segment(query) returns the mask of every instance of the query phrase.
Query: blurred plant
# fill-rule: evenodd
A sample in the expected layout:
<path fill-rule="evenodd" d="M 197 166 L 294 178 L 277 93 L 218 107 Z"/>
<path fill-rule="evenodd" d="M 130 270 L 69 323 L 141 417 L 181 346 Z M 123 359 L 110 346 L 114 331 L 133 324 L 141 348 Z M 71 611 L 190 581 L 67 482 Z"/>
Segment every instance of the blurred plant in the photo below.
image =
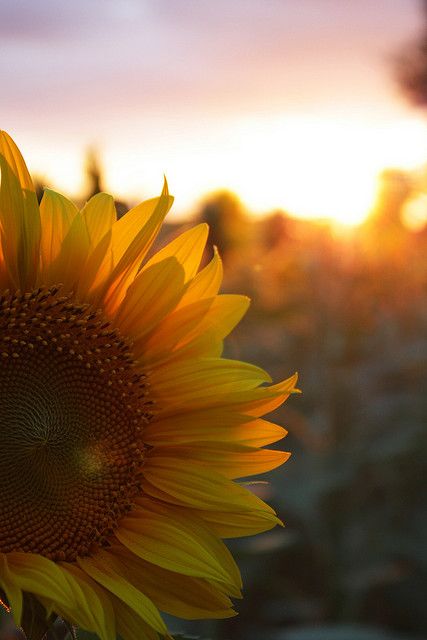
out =
<path fill-rule="evenodd" d="M 87 192 L 86 199 L 88 200 L 95 195 L 105 190 L 103 186 L 104 180 L 103 174 L 104 172 L 101 162 L 99 152 L 95 147 L 89 147 L 87 150 L 85 163 L 87 186 Z"/>
<path fill-rule="evenodd" d="M 201 222 L 206 222 L 209 226 L 209 240 L 212 245 L 217 246 L 224 262 L 231 260 L 235 262 L 238 254 L 247 248 L 249 227 L 246 217 L 246 213 L 242 204 L 238 197 L 230 191 L 222 190 L 208 196 L 202 205 L 196 217 Z"/>
<path fill-rule="evenodd" d="M 427 550 L 422 532 L 427 528 L 427 505 L 424 488 L 427 453 L 425 431 L 427 400 L 421 390 L 427 388 L 427 240 L 425 232 L 412 233 L 402 225 L 400 214 L 407 192 L 405 175 L 386 173 L 371 220 L 348 239 L 333 236 L 325 227 L 288 218 L 274 229 L 283 229 L 272 243 L 259 241 L 253 276 L 253 307 L 231 345 L 234 355 L 255 357 L 274 372 L 283 360 L 302 363 L 303 412 L 282 410 L 279 420 L 289 426 L 294 454 L 286 470 L 274 474 L 270 488 L 262 487 L 263 494 L 268 490 L 280 514 L 286 512 L 287 529 L 237 545 L 249 588 L 238 618 L 220 624 L 218 637 L 236 640 L 319 640 L 335 638 L 342 640 L 423 638 L 427 622 Z M 270 238 L 271 220 L 259 224 L 256 238 Z"/>

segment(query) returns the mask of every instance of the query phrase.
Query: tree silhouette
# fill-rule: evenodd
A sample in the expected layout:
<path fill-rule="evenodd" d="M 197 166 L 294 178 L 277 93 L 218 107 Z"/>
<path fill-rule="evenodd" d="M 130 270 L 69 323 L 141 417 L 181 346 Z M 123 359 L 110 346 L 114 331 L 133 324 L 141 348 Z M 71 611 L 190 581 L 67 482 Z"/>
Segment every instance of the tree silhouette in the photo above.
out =
<path fill-rule="evenodd" d="M 95 147 L 88 147 L 85 166 L 87 179 L 87 199 L 88 199 L 104 190 L 103 187 L 103 170 L 98 151 Z"/>
<path fill-rule="evenodd" d="M 408 46 L 398 54 L 395 60 L 395 69 L 397 82 L 409 102 L 415 106 L 427 109 L 427 0 L 422 0 L 424 15 L 424 24 L 421 34 L 417 40 Z"/>

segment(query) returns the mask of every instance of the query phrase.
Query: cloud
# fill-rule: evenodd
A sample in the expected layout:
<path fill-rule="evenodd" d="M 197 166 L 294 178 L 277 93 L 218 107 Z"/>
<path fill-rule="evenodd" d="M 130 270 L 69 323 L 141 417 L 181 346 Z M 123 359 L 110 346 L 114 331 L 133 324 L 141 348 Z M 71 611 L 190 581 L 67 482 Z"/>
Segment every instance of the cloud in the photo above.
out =
<path fill-rule="evenodd" d="M 47 110 L 59 116 L 90 112 L 97 125 L 107 113 L 136 110 L 142 114 L 154 110 L 213 112 L 222 108 L 242 112 L 252 110 L 285 109 L 326 99 L 332 102 L 356 100 L 366 92 L 382 92 L 378 77 L 386 78 L 386 65 L 381 55 L 393 50 L 393 41 L 410 31 L 420 12 L 416 0 L 383 0 L 349 3 L 338 0 L 77 0 L 68 3 L 54 0 L 0 0 L 0 78 L 9 98 L 0 107 L 9 114 L 25 108 L 41 113 Z"/>
<path fill-rule="evenodd" d="M 0 0 L 0 37 L 4 40 L 24 40 L 35 41 L 47 38 L 52 39 L 62 38 L 94 27 L 102 16 L 102 0 L 93 0 L 86 2 L 79 0 L 72 2 L 59 2 L 55 0 L 12 0 Z"/>

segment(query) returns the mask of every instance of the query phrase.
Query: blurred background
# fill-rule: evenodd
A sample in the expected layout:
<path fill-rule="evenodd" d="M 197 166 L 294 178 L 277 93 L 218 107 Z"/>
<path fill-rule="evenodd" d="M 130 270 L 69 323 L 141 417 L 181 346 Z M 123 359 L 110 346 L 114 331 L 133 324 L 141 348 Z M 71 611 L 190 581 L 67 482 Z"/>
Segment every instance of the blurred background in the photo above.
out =
<path fill-rule="evenodd" d="M 176 201 L 160 242 L 198 220 L 210 223 L 210 248 L 217 244 L 225 264 L 224 291 L 246 293 L 253 299 L 249 313 L 227 343 L 227 356 L 263 365 L 278 380 L 298 370 L 304 395 L 291 398 L 273 418 L 290 430 L 285 446 L 294 453 L 290 461 L 256 489 L 274 505 L 287 527 L 231 544 L 244 574 L 245 600 L 236 604 L 240 615 L 226 622 L 169 622 L 175 630 L 214 640 L 425 640 L 427 636 L 427 560 L 426 439 L 427 395 L 427 4 L 416 0 L 105 0 L 62 2 L 56 0 L 0 0 L 0 126 L 12 135 L 24 153 L 39 189 L 49 185 L 81 203 L 101 189 L 114 193 L 120 215 L 137 201 L 160 193 L 164 172 Z M 11 637 L 10 621 L 4 617 L 1 637 Z"/>

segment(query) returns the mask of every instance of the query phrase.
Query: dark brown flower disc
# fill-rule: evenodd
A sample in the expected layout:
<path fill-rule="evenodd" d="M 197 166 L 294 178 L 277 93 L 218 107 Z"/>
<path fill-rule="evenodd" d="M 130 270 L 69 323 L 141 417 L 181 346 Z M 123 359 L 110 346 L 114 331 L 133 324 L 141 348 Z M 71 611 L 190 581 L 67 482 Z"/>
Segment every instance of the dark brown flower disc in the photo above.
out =
<path fill-rule="evenodd" d="M 140 432 L 150 416 L 146 381 L 134 364 L 129 345 L 102 315 L 61 295 L 58 287 L 25 293 L 3 294 L 0 301 L 0 552 L 21 551 L 37 553 L 56 560 L 73 560 L 79 555 L 86 555 L 94 545 L 105 545 L 123 514 L 127 512 L 138 489 L 143 452 L 139 443 Z"/>

